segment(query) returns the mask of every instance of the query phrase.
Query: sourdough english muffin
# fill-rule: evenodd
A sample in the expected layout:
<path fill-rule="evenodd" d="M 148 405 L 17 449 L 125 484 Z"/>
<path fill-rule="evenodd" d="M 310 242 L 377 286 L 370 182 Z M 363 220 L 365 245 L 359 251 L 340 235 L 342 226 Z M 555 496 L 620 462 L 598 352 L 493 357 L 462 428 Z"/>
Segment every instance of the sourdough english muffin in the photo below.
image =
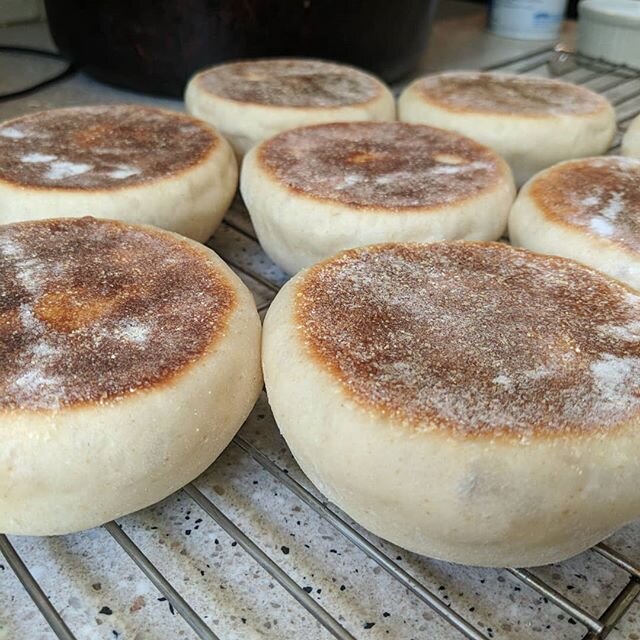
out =
<path fill-rule="evenodd" d="M 545 78 L 518 75 L 474 72 L 448 72 L 424 77 L 415 81 L 404 90 L 398 104 L 400 120 L 437 126 L 467 135 L 492 148 L 509 162 L 518 186 L 539 171 L 560 161 L 603 153 L 612 142 L 616 129 L 614 109 L 605 98 L 583 87 Z"/>
<path fill-rule="evenodd" d="M 72 217 L 89 215 L 132 223 L 152 224 L 200 241 L 206 240 L 218 226 L 234 195 L 237 184 L 237 164 L 230 146 L 210 125 L 180 113 L 137 105 L 110 105 L 57 109 L 24 116 L 0 124 L 0 223 L 64 216 Z"/>
<path fill-rule="evenodd" d="M 251 294 L 226 265 L 208 248 L 159 229 L 88 218 L 47 220 L 0 226 L 0 533 L 38 535 L 61 534 L 94 526 L 151 504 L 169 495 L 205 470 L 230 441 L 252 407 L 261 389 L 260 350 L 260 323 Z"/>
<path fill-rule="evenodd" d="M 632 121 L 623 138 L 622 143 L 622 155 L 640 158 L 640 114 Z"/>
<path fill-rule="evenodd" d="M 395 120 L 395 101 L 387 86 L 373 76 L 353 67 L 318 60 L 289 58 L 285 59 L 262 59 L 223 64 L 200 72 L 191 79 L 186 89 L 185 100 L 188 112 L 213 124 L 229 139 L 238 156 L 242 156 L 255 144 L 284 130 L 316 123 L 367 120 Z"/>
<path fill-rule="evenodd" d="M 538 252 L 563 256 L 580 261 L 640 290 L 640 160 L 624 157 L 608 156 L 569 161 L 557 165 L 535 176 L 521 191 L 511 211 L 509 221 L 509 235 L 512 243 Z"/>
<path fill-rule="evenodd" d="M 257 146 L 245 157 L 241 177 L 241 191 L 261 244 L 267 254 L 287 272 L 293 273 L 343 249 L 386 241 L 429 241 L 460 238 L 490 240 L 499 238 L 505 230 L 509 210 L 515 196 L 515 189 L 509 166 L 490 149 L 456 133 L 420 125 L 366 122 L 325 124 L 286 131 Z"/>
<path fill-rule="evenodd" d="M 386 244 L 350 250 L 300 273 L 281 290 L 268 312 L 264 327 L 263 366 L 269 401 L 281 431 L 303 471 L 326 496 L 367 529 L 409 550 L 454 562 L 490 566 L 529 566 L 559 561 L 589 547 L 640 514 L 640 297 L 624 286 L 570 260 L 534 254 L 497 243 Z"/>

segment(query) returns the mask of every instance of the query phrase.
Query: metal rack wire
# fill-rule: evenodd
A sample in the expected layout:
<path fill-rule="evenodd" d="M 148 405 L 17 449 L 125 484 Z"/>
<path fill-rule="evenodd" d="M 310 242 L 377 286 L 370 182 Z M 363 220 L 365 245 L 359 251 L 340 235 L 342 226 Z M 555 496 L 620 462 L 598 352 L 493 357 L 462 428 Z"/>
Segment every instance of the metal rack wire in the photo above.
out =
<path fill-rule="evenodd" d="M 463 637 L 473 640 L 489 640 L 489 635 L 470 622 L 449 603 L 427 587 L 360 533 L 331 505 L 319 499 L 259 449 L 241 436 L 236 436 L 233 444 L 290 492 L 290 496 L 321 517 L 347 540 L 420 601 L 429 607 Z M 546 48 L 494 66 L 490 69 L 527 74 L 546 75 L 585 85 L 606 95 L 617 109 L 619 133 L 612 148 L 614 153 L 619 144 L 621 135 L 633 117 L 640 112 L 640 70 L 613 65 L 556 49 Z M 541 595 L 549 606 L 555 606 L 570 616 L 586 629 L 582 640 L 604 639 L 608 635 L 640 594 L 640 567 L 604 542 L 587 552 L 597 554 L 626 574 L 628 580 L 599 616 L 587 611 L 579 602 L 569 599 L 531 571 L 516 568 L 504 570 L 515 579 Z M 291 577 L 205 494 L 192 483 L 181 491 L 212 519 L 261 567 L 330 633 L 341 640 L 354 640 L 355 636 Z M 121 523 L 111 522 L 103 526 L 106 531 L 193 630 L 197 637 L 209 640 L 219 640 L 219 637 L 126 533 L 127 521 L 125 517 Z M 38 582 L 7 536 L 0 535 L 0 551 L 49 625 L 54 635 L 61 640 L 74 640 L 77 636 L 71 631 Z M 223 254 L 228 263 L 261 292 L 260 311 L 265 311 L 283 280 L 270 278 Z M 257 241 L 241 203 L 237 203 L 223 224 L 257 245 Z"/>

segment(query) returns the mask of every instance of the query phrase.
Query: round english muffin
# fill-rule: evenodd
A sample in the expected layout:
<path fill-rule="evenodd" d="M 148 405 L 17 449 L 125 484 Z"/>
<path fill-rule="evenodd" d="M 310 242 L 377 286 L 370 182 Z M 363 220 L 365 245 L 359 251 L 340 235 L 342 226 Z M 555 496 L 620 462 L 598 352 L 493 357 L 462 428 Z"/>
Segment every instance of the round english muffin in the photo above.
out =
<path fill-rule="evenodd" d="M 631 123 L 624 136 L 622 142 L 622 155 L 640 158 L 640 115 L 638 115 Z"/>
<path fill-rule="evenodd" d="M 564 162 L 542 172 L 529 181 L 520 192 L 511 210 L 509 220 L 509 235 L 511 243 L 534 251 L 572 258 L 601 271 L 640 290 L 640 160 L 618 156 L 606 156 Z"/>
<path fill-rule="evenodd" d="M 531 76 L 475 72 L 448 72 L 427 76 L 416 80 L 403 91 L 398 104 L 399 120 L 420 123 L 452 130 L 472 138 L 492 148 L 510 164 L 517 184 L 521 185 L 534 174 L 547 167 L 564 160 L 600 154 L 606 151 L 614 138 L 616 129 L 615 112 L 607 100 L 589 89 L 560 81 Z"/>
<path fill-rule="evenodd" d="M 104 105 L 49 110 L 0 123 L 0 220 L 2 224 L 43 218 L 92 216 L 120 220 L 128 223 L 151 224 L 200 241 L 207 240 L 219 224 L 230 204 L 237 186 L 237 163 L 230 145 L 209 125 L 184 114 L 137 105 Z"/>
<path fill-rule="evenodd" d="M 268 397 L 277 423 L 302 470 L 329 499 L 368 530 L 414 552 L 454 562 L 488 566 L 530 566 L 559 561 L 588 548 L 640 514 L 640 296 L 628 288 L 571 260 L 535 254 L 497 243 L 381 244 L 350 250 L 301 272 L 280 291 L 266 316 L 263 340 L 263 366 Z"/>
<path fill-rule="evenodd" d="M 241 191 L 263 250 L 286 271 L 292 273 L 347 248 L 388 241 L 432 241 L 450 239 L 495 240 L 505 232 L 509 210 L 515 196 L 513 179 L 508 165 L 492 150 L 458 134 L 421 125 L 363 122 L 324 124 L 286 131 L 258 145 L 246 156 L 241 173 Z"/>
<path fill-rule="evenodd" d="M 190 113 L 211 123 L 228 138 L 240 158 L 256 144 L 284 130 L 318 123 L 367 120 L 395 120 L 395 100 L 389 89 L 378 78 L 353 67 L 319 60 L 287 58 L 283 59 L 261 59 L 223 64 L 200 72 L 191 79 L 186 89 L 185 102 Z"/>
<path fill-rule="evenodd" d="M 0 227 L 0 519 L 1 533 L 35 535 L 61 534 L 92 527 L 161 500 L 203 472 L 225 448 L 250 411 L 261 389 L 260 348 L 260 322 L 250 291 L 212 251 L 192 241 L 158 229 L 90 218 L 76 218 L 20 223 Z"/>

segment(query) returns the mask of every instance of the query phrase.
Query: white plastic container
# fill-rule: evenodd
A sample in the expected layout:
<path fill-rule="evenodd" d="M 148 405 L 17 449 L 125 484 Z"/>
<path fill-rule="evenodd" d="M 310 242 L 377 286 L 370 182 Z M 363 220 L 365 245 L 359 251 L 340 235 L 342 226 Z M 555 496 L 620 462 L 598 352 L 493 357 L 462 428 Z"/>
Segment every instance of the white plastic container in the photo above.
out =
<path fill-rule="evenodd" d="M 640 0 L 584 0 L 578 6 L 579 17 L 577 47 L 579 52 L 585 55 L 606 60 L 610 62 L 640 68 Z"/>
<path fill-rule="evenodd" d="M 566 8 L 567 0 L 492 0 L 489 12 L 489 29 L 497 35 L 510 38 L 532 40 L 553 40 L 558 38 L 563 22 Z"/>

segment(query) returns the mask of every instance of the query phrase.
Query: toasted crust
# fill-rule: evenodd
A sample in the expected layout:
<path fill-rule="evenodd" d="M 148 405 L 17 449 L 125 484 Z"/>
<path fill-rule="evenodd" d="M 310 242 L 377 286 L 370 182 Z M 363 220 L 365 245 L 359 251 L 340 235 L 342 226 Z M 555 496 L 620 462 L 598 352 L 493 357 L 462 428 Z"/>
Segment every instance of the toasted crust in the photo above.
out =
<path fill-rule="evenodd" d="M 110 402 L 139 391 L 157 388 L 169 383 L 212 349 L 222 337 L 237 300 L 234 287 L 207 257 L 207 250 L 171 234 L 150 227 L 130 226 L 115 222 L 85 218 L 22 223 L 0 227 L 0 411 L 49 411 Z"/>
<path fill-rule="evenodd" d="M 337 108 L 352 105 L 365 105 L 379 98 L 384 93 L 384 87 L 375 77 L 349 66 L 311 59 L 268 59 L 230 63 L 217 66 L 197 74 L 194 80 L 200 90 L 215 97 L 247 104 L 289 108 L 316 109 Z"/>
<path fill-rule="evenodd" d="M 528 194 L 540 213 L 556 224 L 579 229 L 601 240 L 618 245 L 634 252 L 640 252 L 640 160 L 622 157 L 611 156 L 590 158 L 566 162 L 551 168 L 533 179 L 528 188 Z"/>
<path fill-rule="evenodd" d="M 391 212 L 396 211 L 439 209 L 477 196 L 502 184 L 509 170 L 505 163 L 489 148 L 458 134 L 426 126 L 403 123 L 358 122 L 315 125 L 286 131 L 262 143 L 257 151 L 256 161 L 261 170 L 280 186 L 294 193 L 316 200 L 338 202 L 349 207 Z"/>
<path fill-rule="evenodd" d="M 165 110 L 137 105 L 111 105 L 58 109 L 32 114 L 5 122 L 0 125 L 0 181 L 36 190 L 99 191 L 126 188 L 176 175 L 203 163 L 220 145 L 220 138 L 209 125 L 189 116 Z"/>
<path fill-rule="evenodd" d="M 525 438 L 574 437 L 609 431 L 637 419 L 640 414 L 640 295 L 594 271 L 566 259 L 539 255 L 498 244 L 458 242 L 423 245 L 382 245 L 348 251 L 309 269 L 296 283 L 294 312 L 298 335 L 318 366 L 339 382 L 345 394 L 355 402 L 414 431 L 435 431 L 467 437 L 508 437 Z"/>
<path fill-rule="evenodd" d="M 413 86 L 423 100 L 444 109 L 458 113 L 478 113 L 519 118 L 542 118 L 566 115 L 580 116 L 593 114 L 608 108 L 608 103 L 605 98 L 586 88 L 552 79 L 520 75 L 476 72 L 449 72 L 427 76 L 416 81 Z"/>

